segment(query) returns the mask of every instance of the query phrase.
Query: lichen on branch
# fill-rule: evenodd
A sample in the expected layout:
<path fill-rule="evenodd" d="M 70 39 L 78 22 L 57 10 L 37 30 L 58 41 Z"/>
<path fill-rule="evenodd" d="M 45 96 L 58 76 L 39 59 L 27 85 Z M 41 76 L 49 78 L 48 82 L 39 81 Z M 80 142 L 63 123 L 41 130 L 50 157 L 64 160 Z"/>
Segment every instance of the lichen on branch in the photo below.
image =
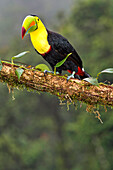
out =
<path fill-rule="evenodd" d="M 34 90 L 44 92 L 48 92 L 59 97 L 62 100 L 66 100 L 72 102 L 70 103 L 75 103 L 77 100 L 85 103 L 92 106 L 100 105 L 104 106 L 108 106 L 112 107 L 113 105 L 113 87 L 109 85 L 102 84 L 102 83 L 97 86 L 95 86 L 83 80 L 82 81 L 77 79 L 72 79 L 67 82 L 66 76 L 56 75 L 49 73 L 48 72 L 45 76 L 44 73 L 36 69 L 25 67 L 27 66 L 13 64 L 3 61 L 2 62 L 2 68 L 0 72 L 0 78 L 1 82 L 6 82 L 10 86 L 13 88 L 17 88 L 20 89 L 24 87 L 25 88 L 33 89 Z M 20 67 L 24 70 L 20 78 L 19 80 L 16 74 L 15 75 L 15 70 Z"/>

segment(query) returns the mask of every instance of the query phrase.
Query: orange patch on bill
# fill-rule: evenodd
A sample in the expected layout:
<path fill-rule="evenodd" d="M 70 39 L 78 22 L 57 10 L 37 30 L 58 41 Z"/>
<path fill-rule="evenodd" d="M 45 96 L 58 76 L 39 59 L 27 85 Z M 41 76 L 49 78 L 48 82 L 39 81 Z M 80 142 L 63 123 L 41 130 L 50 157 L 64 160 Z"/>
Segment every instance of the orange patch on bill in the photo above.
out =
<path fill-rule="evenodd" d="M 30 24 L 28 29 L 31 27 L 35 25 L 35 21 L 32 21 L 31 24 Z"/>

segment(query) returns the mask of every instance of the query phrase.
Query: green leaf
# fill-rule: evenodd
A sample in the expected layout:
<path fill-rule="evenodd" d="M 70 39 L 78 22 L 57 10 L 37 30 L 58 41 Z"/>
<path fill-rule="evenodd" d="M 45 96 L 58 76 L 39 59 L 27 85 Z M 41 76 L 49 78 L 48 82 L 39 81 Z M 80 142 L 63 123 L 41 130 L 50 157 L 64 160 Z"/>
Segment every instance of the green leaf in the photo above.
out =
<path fill-rule="evenodd" d="M 44 70 L 50 71 L 49 67 L 47 65 L 43 64 L 40 64 L 36 66 L 35 69 L 38 69 L 42 71 L 46 71 Z"/>
<path fill-rule="evenodd" d="M 64 64 L 64 63 L 67 59 L 72 53 L 69 53 L 62 61 L 58 62 L 55 66 L 55 68 L 59 67 Z"/>
<path fill-rule="evenodd" d="M 97 78 L 89 77 L 90 78 L 86 78 L 82 79 L 92 84 L 93 85 L 99 86 L 97 85 L 99 85 L 98 82 Z"/>
<path fill-rule="evenodd" d="M 2 65 L 2 62 L 0 58 L 0 65 Z"/>
<path fill-rule="evenodd" d="M 97 80 L 99 76 L 101 73 L 111 73 L 109 74 L 113 73 L 113 68 L 110 68 L 106 69 L 102 71 L 97 74 Z"/>
<path fill-rule="evenodd" d="M 1 64 L 0 67 L 0 71 L 1 71 L 3 66 Z"/>
<path fill-rule="evenodd" d="M 3 66 L 2 65 L 2 61 L 0 59 L 0 71 L 1 71 Z"/>
<path fill-rule="evenodd" d="M 113 73 L 113 68 L 110 68 L 106 69 L 100 72 L 101 73 Z"/>
<path fill-rule="evenodd" d="M 11 59 L 13 63 L 14 58 L 15 59 L 20 58 L 24 56 L 26 54 L 30 52 L 28 51 L 24 51 L 26 52 L 23 52 L 15 56 L 14 55 Z"/>
<path fill-rule="evenodd" d="M 24 71 L 25 70 L 21 68 L 17 68 L 15 71 L 16 76 L 17 75 L 19 81 L 22 74 Z"/>

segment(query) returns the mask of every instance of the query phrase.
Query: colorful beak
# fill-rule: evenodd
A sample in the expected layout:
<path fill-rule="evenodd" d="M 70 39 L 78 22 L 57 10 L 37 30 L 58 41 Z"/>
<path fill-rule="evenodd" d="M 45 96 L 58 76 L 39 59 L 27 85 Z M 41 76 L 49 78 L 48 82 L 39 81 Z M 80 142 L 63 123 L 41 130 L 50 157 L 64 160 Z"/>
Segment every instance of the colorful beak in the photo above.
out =
<path fill-rule="evenodd" d="M 23 26 L 22 28 L 22 40 L 24 38 L 26 31 L 26 30 Z"/>
<path fill-rule="evenodd" d="M 34 16 L 29 15 L 26 17 L 25 18 L 22 24 L 22 38 L 23 40 L 24 36 L 36 30 L 37 28 L 36 20 Z"/>

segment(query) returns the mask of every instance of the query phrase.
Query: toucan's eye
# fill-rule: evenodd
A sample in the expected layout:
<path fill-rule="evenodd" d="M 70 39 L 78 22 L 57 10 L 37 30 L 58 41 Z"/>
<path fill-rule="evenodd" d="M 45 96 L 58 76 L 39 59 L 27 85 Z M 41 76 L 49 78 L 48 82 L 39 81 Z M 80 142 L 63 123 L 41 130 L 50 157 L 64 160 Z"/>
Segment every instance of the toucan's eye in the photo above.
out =
<path fill-rule="evenodd" d="M 39 22 L 39 17 L 38 20 Z"/>

